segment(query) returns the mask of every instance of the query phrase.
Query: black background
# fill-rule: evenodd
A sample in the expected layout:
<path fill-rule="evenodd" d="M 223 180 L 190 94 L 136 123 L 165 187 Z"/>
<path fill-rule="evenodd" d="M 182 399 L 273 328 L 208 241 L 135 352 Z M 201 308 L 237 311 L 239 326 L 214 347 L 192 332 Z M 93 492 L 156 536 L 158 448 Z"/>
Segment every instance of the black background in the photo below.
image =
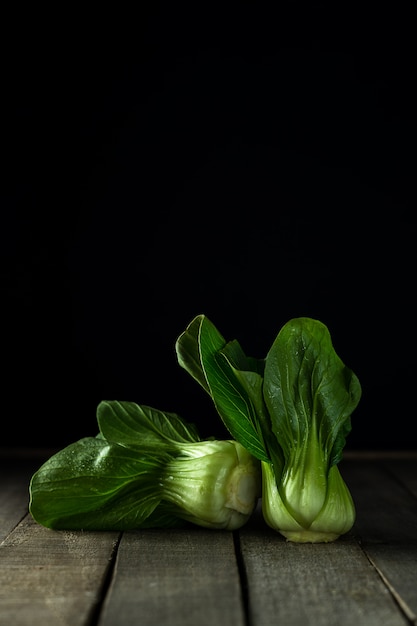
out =
<path fill-rule="evenodd" d="M 176 362 L 174 341 L 196 314 L 205 313 L 227 340 L 237 338 L 248 355 L 264 358 L 281 326 L 291 317 L 308 316 L 321 320 L 329 327 L 337 353 L 360 378 L 364 395 L 353 416 L 348 449 L 415 449 L 415 202 L 416 139 L 415 50 L 411 16 L 379 12 L 377 16 L 338 6 L 289 4 L 273 13 L 262 3 L 241 2 L 216 9 L 211 4 L 197 10 L 156 3 L 133 12 L 108 12 L 12 16 L 3 55 L 3 129 L 2 292 L 2 446 L 60 447 L 97 432 L 95 409 L 101 399 L 129 400 L 179 414 L 198 424 L 203 436 L 224 434 L 209 397 Z"/>

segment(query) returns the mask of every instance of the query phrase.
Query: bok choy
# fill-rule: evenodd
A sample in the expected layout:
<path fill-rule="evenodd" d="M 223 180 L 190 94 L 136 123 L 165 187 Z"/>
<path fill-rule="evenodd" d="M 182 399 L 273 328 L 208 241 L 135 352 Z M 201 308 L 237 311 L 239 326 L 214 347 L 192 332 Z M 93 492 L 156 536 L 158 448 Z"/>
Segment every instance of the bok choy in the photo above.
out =
<path fill-rule="evenodd" d="M 328 329 L 322 322 L 305 317 L 293 318 L 282 327 L 264 360 L 248 357 L 236 340 L 227 342 L 205 315 L 198 315 L 177 339 L 176 350 L 179 364 L 196 380 L 211 397 L 217 411 L 231 435 L 260 461 L 262 474 L 262 510 L 266 523 L 288 539 L 297 542 L 330 542 L 350 530 L 355 520 L 355 507 L 350 493 L 338 469 L 348 433 L 351 429 L 351 415 L 361 398 L 361 386 L 355 374 L 346 367 L 334 350 Z"/>
<path fill-rule="evenodd" d="M 48 459 L 33 475 L 30 484 L 30 513 L 37 522 L 49 528 L 80 530 L 125 530 L 152 527 L 175 527 L 189 522 L 208 528 L 233 530 L 243 525 L 251 515 L 261 494 L 260 462 L 236 440 L 200 439 L 197 429 L 177 415 L 130 402 L 102 401 L 97 408 L 99 434 L 95 437 L 87 437 L 69 445 Z"/>

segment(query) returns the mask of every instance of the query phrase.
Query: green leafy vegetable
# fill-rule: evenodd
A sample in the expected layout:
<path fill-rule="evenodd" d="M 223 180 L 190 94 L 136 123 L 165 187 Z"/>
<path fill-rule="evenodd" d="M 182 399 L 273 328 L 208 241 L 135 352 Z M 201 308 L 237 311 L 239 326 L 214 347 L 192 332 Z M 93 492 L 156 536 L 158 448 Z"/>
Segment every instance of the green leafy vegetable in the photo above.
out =
<path fill-rule="evenodd" d="M 236 340 L 227 342 L 205 315 L 198 315 L 176 341 L 177 361 L 210 395 L 220 416 L 231 435 L 260 460 L 262 471 L 262 508 L 266 522 L 290 540 L 300 542 L 326 542 L 335 540 L 351 528 L 355 520 L 355 507 L 349 491 L 341 476 L 337 465 L 341 459 L 347 436 L 351 429 L 351 415 L 361 397 L 360 383 L 351 370 L 345 366 L 334 350 L 328 329 L 322 322 L 304 317 L 291 319 L 280 331 L 265 359 L 256 359 L 247 357 Z"/>
<path fill-rule="evenodd" d="M 71 444 L 51 457 L 33 475 L 30 484 L 30 512 L 37 522 L 47 527 L 58 529 L 123 530 L 151 527 L 179 526 L 187 522 L 210 528 L 236 529 L 243 525 L 253 512 L 261 490 L 260 463 L 236 440 L 201 440 L 195 427 L 174 414 L 129 402 L 102 401 L 97 408 L 97 419 L 100 433 L 95 437 L 88 437 Z"/>

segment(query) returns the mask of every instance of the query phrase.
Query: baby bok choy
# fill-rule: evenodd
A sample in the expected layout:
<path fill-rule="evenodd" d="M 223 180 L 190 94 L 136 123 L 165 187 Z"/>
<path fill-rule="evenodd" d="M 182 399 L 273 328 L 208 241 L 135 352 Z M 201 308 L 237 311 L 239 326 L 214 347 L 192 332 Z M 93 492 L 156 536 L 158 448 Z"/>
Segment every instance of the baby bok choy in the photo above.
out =
<path fill-rule="evenodd" d="M 262 478 L 262 509 L 265 522 L 293 542 L 331 542 L 351 529 L 355 520 L 355 507 L 350 493 L 338 469 L 347 436 L 351 429 L 351 415 L 361 398 L 361 388 L 357 377 L 343 363 L 334 350 L 328 329 L 322 322 L 305 317 L 292 319 L 283 326 L 264 360 L 247 357 L 236 340 L 227 342 L 205 315 L 198 315 L 175 342 L 178 362 L 211 396 L 217 411 L 231 435 L 261 462 Z"/>
<path fill-rule="evenodd" d="M 249 519 L 261 494 L 261 474 L 259 461 L 236 440 L 201 440 L 195 427 L 173 413 L 166 413 L 130 402 L 102 401 L 97 408 L 97 419 L 100 433 L 95 437 L 87 437 L 69 445 L 48 459 L 33 475 L 30 482 L 30 513 L 37 523 L 53 529 L 124 530 L 151 527 L 176 527 L 189 522 L 208 528 L 233 530 L 239 528 Z"/>

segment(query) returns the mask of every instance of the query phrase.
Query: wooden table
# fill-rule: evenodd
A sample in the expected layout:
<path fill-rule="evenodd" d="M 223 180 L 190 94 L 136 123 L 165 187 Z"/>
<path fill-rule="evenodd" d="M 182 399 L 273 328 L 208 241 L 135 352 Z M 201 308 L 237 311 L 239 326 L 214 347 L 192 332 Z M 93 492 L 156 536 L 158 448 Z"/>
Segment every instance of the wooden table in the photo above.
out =
<path fill-rule="evenodd" d="M 417 453 L 346 453 L 339 467 L 355 501 L 358 518 L 351 532 L 331 544 L 293 544 L 266 526 L 258 509 L 247 525 L 237 532 L 205 530 L 197 527 L 186 530 L 140 530 L 132 532 L 93 532 L 53 531 L 38 525 L 28 513 L 28 480 L 44 459 L 9 450 L 0 463 L 0 626 L 40 625 L 161 626 L 403 626 L 417 623 Z"/>

